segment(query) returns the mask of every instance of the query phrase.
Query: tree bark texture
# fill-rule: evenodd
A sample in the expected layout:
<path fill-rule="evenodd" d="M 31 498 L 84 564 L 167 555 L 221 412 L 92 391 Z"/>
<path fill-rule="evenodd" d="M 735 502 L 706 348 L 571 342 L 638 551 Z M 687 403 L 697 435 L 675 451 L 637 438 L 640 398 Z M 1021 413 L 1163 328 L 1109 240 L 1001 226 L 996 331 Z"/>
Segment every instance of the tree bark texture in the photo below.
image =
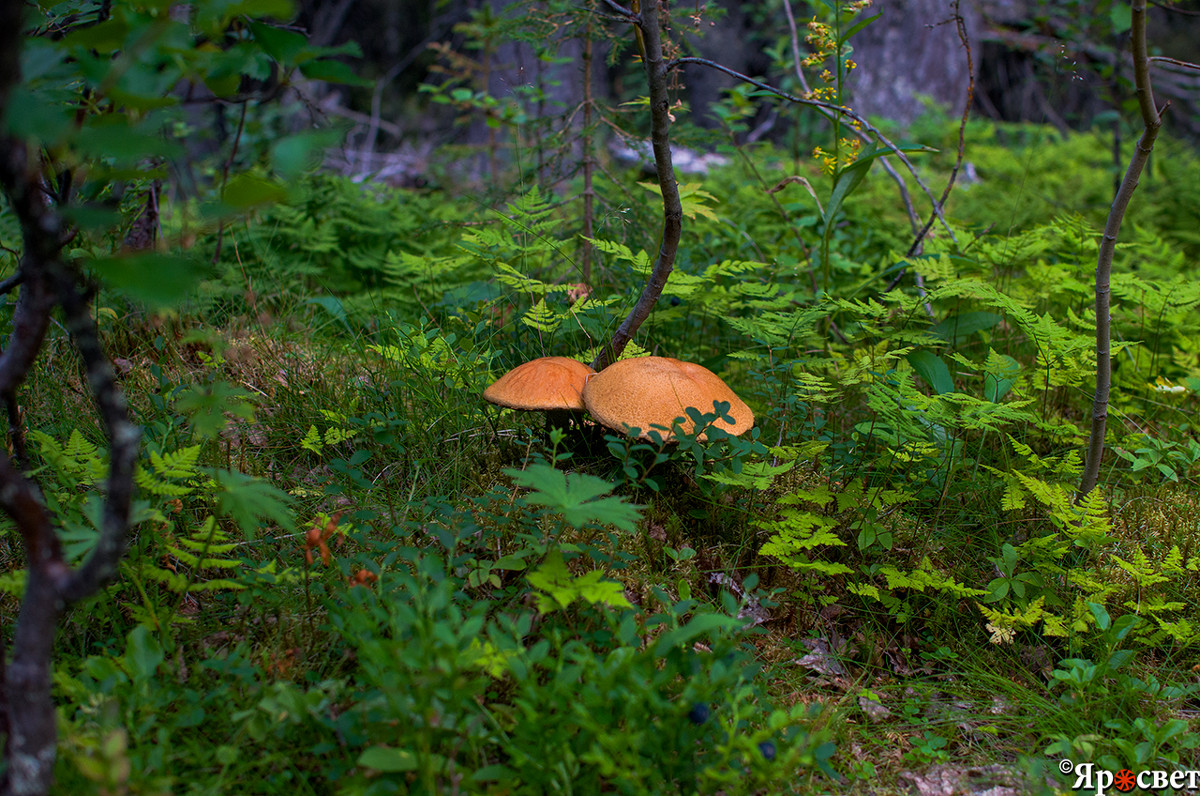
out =
<path fill-rule="evenodd" d="M 0 284 L 0 294 L 19 289 L 10 334 L 0 353 L 0 402 L 9 413 L 8 450 L 0 448 L 0 507 L 11 517 L 24 544 L 28 572 L 26 590 L 17 620 L 9 660 L 0 660 L 0 732 L 3 736 L 6 770 L 0 781 L 0 794 L 36 796 L 50 792 L 56 753 L 56 718 L 51 693 L 52 652 L 58 619 L 68 604 L 93 594 L 115 571 L 124 548 L 140 434 L 131 421 L 111 366 L 103 352 L 83 281 L 77 270 L 60 257 L 69 233 L 43 181 L 41 154 L 7 132 L 6 107 L 13 88 L 20 82 L 19 52 L 22 39 L 23 3 L 0 2 L 0 184 L 22 229 L 23 251 L 17 273 Z M 60 541 L 37 484 L 26 476 L 24 430 L 17 393 L 37 358 L 55 306 L 60 307 L 64 321 L 84 365 L 88 386 L 110 444 L 110 460 L 102 522 L 94 551 L 74 570 L 64 561 Z"/>

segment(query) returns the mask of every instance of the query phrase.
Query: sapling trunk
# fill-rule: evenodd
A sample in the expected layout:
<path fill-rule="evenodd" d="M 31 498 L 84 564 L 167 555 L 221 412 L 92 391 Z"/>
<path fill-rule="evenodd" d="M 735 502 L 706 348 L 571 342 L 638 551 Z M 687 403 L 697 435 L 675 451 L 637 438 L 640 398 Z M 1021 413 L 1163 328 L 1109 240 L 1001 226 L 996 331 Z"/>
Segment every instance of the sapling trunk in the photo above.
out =
<path fill-rule="evenodd" d="M 0 778 L 0 795 L 36 796 L 50 792 L 56 754 L 56 716 L 51 690 L 52 653 L 58 620 L 67 606 L 96 592 L 115 572 L 124 549 L 140 433 L 131 420 L 111 366 L 101 348 L 97 326 L 91 314 L 90 295 L 79 272 L 60 254 L 70 237 L 57 205 L 47 201 L 39 154 L 18 138 L 0 131 L 0 184 L 22 231 L 22 254 L 16 275 L 0 283 L 0 294 L 19 289 L 9 335 L 0 348 L 0 404 L 8 410 L 8 447 L 0 449 L 0 506 L 13 522 L 25 551 L 27 571 L 25 594 L 14 626 L 11 659 L 0 658 L 0 733 L 4 738 L 4 770 Z M 73 568 L 67 565 L 54 521 L 36 481 L 26 474 L 24 424 L 18 406 L 18 392 L 39 353 L 56 306 L 84 366 L 87 386 L 110 446 L 103 508 L 94 548 L 82 564 Z M 23 3 L 0 2 L 0 130 L 8 129 L 4 119 L 12 89 L 20 83 L 19 55 L 23 29 Z M 66 203 L 70 191 L 59 191 L 55 203 Z"/>
<path fill-rule="evenodd" d="M 657 176 L 663 199 L 663 232 L 658 254 L 647 282 L 638 300 L 625 320 L 618 328 L 607 345 L 603 346 L 592 363 L 592 368 L 598 372 L 619 358 L 624 349 L 653 309 L 671 273 L 681 237 L 683 211 L 673 168 L 669 139 L 670 117 L 667 87 L 667 68 L 664 58 L 659 16 L 661 0 L 653 0 L 638 14 L 621 9 L 635 24 L 640 34 L 639 43 L 644 47 L 642 55 L 648 77 L 652 127 L 652 144 Z"/>
<path fill-rule="evenodd" d="M 583 72 L 583 126 L 581 143 L 583 151 L 583 237 L 581 257 L 581 279 L 590 289 L 593 248 L 591 240 L 594 236 L 594 195 L 593 175 L 595 167 L 592 130 L 593 114 L 592 77 L 593 57 L 592 20 L 589 13 L 584 36 L 582 64 Z"/>
<path fill-rule="evenodd" d="M 1111 384 L 1111 354 L 1110 347 L 1111 325 L 1110 309 L 1111 303 L 1110 281 L 1113 256 L 1123 218 L 1151 152 L 1162 122 L 1161 115 L 1155 103 L 1150 76 L 1146 36 L 1146 0 L 1132 0 L 1131 43 L 1136 91 L 1144 129 L 1110 209 L 1099 249 L 1095 282 L 1096 343 L 1096 386 L 1093 403 L 1091 428 L 1086 460 L 1078 491 L 1080 497 L 1086 496 L 1097 484 L 1104 448 L 1108 404 Z"/>

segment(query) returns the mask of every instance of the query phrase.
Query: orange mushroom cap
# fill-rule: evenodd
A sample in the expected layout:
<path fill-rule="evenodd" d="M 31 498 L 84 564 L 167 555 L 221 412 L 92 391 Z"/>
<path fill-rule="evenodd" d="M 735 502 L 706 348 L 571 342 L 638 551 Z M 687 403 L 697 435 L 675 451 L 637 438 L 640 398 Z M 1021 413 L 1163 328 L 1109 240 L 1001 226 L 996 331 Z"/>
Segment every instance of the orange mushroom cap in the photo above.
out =
<path fill-rule="evenodd" d="M 588 378 L 594 371 L 589 366 L 571 358 L 554 356 L 535 359 L 520 365 L 506 373 L 484 391 L 482 397 L 491 403 L 510 408 L 526 410 L 569 410 L 582 411 L 584 407 L 581 392 Z"/>
<path fill-rule="evenodd" d="M 736 436 L 753 427 L 753 412 L 718 376 L 700 365 L 671 358 L 648 356 L 618 361 L 586 381 L 582 396 L 587 409 L 595 419 L 607 427 L 620 431 L 635 427 L 641 429 L 640 438 L 649 439 L 652 426 L 657 425 L 669 428 L 676 417 L 684 417 L 681 428 L 690 433 L 695 425 L 685 412 L 688 407 L 694 407 L 702 413 L 712 414 L 716 400 L 731 405 L 727 413 L 734 423 L 718 418 L 713 425 Z M 668 441 L 674 435 L 660 431 Z"/>

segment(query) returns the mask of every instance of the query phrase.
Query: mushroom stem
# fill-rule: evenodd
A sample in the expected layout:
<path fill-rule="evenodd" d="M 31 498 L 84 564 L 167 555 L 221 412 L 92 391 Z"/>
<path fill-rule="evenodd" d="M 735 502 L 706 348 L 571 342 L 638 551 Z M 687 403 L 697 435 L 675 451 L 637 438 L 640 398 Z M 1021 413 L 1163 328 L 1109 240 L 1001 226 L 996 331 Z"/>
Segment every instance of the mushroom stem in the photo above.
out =
<path fill-rule="evenodd" d="M 557 427 L 567 431 L 571 426 L 572 411 L 563 409 L 551 409 L 546 411 L 546 433 L 548 438 L 552 429 Z"/>

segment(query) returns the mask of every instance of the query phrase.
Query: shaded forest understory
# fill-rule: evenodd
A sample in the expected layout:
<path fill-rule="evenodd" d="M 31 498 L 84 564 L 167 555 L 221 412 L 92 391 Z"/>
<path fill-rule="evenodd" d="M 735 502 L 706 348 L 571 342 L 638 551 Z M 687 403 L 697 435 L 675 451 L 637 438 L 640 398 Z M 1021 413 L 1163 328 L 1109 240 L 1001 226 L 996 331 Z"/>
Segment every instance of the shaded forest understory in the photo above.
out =
<path fill-rule="evenodd" d="M 423 92 L 480 134 L 428 155 L 420 186 L 398 187 L 364 160 L 341 175 L 314 165 L 365 150 L 343 129 L 299 129 L 287 86 L 324 81 L 371 93 L 336 39 L 294 31 L 290 2 L 252 10 L 199 1 L 187 17 L 165 18 L 152 3 L 74 4 L 0 22 L 0 183 L 1 392 L 9 423 L 0 463 L 0 630 L 6 667 L 0 723 L 6 746 L 0 792 L 93 794 L 680 793 L 999 794 L 1093 792 L 1124 768 L 1189 793 L 1200 766 L 1200 434 L 1199 157 L 1183 134 L 1159 136 L 1116 236 L 1103 236 L 1126 165 L 1148 151 L 1131 75 L 1115 75 L 1112 113 L 1081 130 L 924 113 L 900 128 L 854 111 L 849 50 L 872 8 L 800 9 L 794 84 L 736 88 L 708 107 L 716 126 L 699 126 L 654 87 L 659 26 L 614 4 L 537 4 L 558 30 L 587 34 L 624 50 L 623 95 L 559 105 L 533 90 L 508 104 L 450 80 Z M 717 428 L 722 406 L 688 407 L 692 430 L 659 428 L 648 438 L 483 402 L 483 390 L 516 365 L 542 355 L 602 363 L 639 299 L 653 307 L 620 355 L 676 357 L 716 372 L 754 414 L 754 427 L 734 437 Z M 1107 378 L 1105 446 L 1093 489 L 1085 472 L 1098 390 Z M 1103 18 L 1138 41 L 1147 20 L 1144 3 Z M 1097 265 L 1111 255 L 1109 326 L 1097 321 Z M 665 28 L 663 76 L 688 10 L 679 7 Z M 22 700 L 45 707 L 35 759 Z M 608 148 L 651 135 L 655 143 L 625 162 Z M 471 18 L 499 42 L 514 30 L 484 12 Z M 223 126 L 205 155 L 189 132 Z M 684 143 L 703 168 L 683 172 Z M 793 69 L 787 34 L 775 59 Z M 668 136 L 680 168 L 663 166 Z M 778 135 L 751 135 L 775 116 Z M 467 161 L 483 183 L 460 180 Z"/>

